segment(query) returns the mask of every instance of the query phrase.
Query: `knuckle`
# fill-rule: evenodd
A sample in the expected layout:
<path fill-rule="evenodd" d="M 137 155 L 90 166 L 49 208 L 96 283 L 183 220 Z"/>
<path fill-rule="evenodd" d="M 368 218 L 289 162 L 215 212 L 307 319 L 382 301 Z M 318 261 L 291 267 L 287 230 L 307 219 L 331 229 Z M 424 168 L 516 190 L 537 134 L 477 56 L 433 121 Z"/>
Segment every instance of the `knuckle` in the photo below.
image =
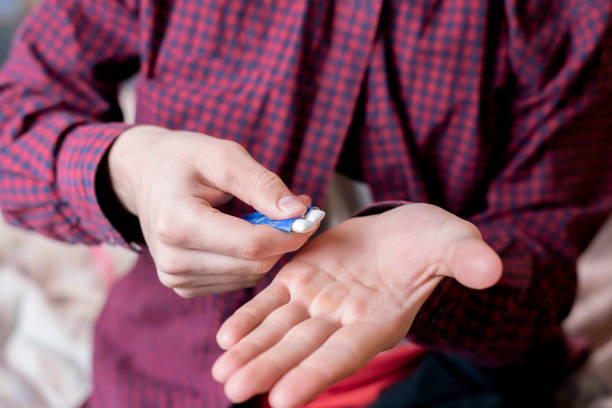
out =
<path fill-rule="evenodd" d="M 256 246 L 250 245 L 243 245 L 238 248 L 238 256 L 243 259 L 252 260 L 256 260 L 257 258 L 258 249 Z"/>
<path fill-rule="evenodd" d="M 200 294 L 197 290 L 192 289 L 188 289 L 176 288 L 172 290 L 178 295 L 183 298 L 193 298 L 201 295 Z"/>
<path fill-rule="evenodd" d="M 442 232 L 441 235 L 452 238 L 481 238 L 481 233 L 475 225 L 468 221 L 458 217 L 453 216 L 453 217 L 445 219 L 445 220 L 440 228 Z"/>
<path fill-rule="evenodd" d="M 273 190 L 278 186 L 281 181 L 279 177 L 274 173 L 268 170 L 263 170 L 256 176 L 257 178 L 255 185 L 261 190 Z"/>
<path fill-rule="evenodd" d="M 235 153 L 241 154 L 246 153 L 247 153 L 247 151 L 245 147 L 239 143 L 231 140 L 225 140 L 229 150 Z"/>
<path fill-rule="evenodd" d="M 157 265 L 160 270 L 169 275 L 178 274 L 184 273 L 188 271 L 187 265 L 182 257 L 172 251 L 169 251 L 161 256 L 157 261 Z"/>
<path fill-rule="evenodd" d="M 254 276 L 252 277 L 256 280 L 258 276 L 260 277 L 265 274 L 272 268 L 276 261 L 272 262 L 269 260 L 264 260 L 260 261 L 254 261 L 253 266 L 250 271 Z"/>
<path fill-rule="evenodd" d="M 173 288 L 177 286 L 175 281 L 172 276 L 169 275 L 158 269 L 157 273 L 159 281 L 165 286 L 169 288 Z"/>
<path fill-rule="evenodd" d="M 235 190 L 240 184 L 240 180 L 234 171 L 230 168 L 231 164 L 236 162 L 235 157 L 227 152 L 223 150 L 218 156 L 218 164 L 215 175 L 213 178 L 215 187 L 225 192 Z"/>
<path fill-rule="evenodd" d="M 178 244 L 184 241 L 185 236 L 182 230 L 178 228 L 176 223 L 171 217 L 163 216 L 164 217 L 159 217 L 155 223 L 154 228 L 155 233 L 161 242 Z"/>
<path fill-rule="evenodd" d="M 265 251 L 265 245 L 261 241 L 258 240 L 242 245 L 238 247 L 238 257 L 243 259 L 255 261 L 263 258 Z"/>
<path fill-rule="evenodd" d="M 220 145 L 218 150 L 216 154 L 219 160 L 220 164 L 227 166 L 236 161 L 240 156 L 248 152 L 242 145 L 234 141 L 228 140 L 219 140 Z"/>
<path fill-rule="evenodd" d="M 464 224 L 463 225 L 463 226 L 468 234 L 474 237 L 482 238 L 482 236 L 479 229 L 472 223 L 466 220 L 462 220 Z"/>

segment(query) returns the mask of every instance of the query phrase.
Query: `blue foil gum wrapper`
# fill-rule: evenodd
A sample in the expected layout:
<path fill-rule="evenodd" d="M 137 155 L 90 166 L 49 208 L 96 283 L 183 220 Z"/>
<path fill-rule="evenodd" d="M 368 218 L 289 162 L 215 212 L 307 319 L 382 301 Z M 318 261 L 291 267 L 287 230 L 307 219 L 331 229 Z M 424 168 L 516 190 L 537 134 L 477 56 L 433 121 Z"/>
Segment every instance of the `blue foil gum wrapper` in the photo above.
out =
<path fill-rule="evenodd" d="M 307 211 L 303 216 L 284 220 L 273 220 L 267 217 L 263 214 L 259 212 L 254 212 L 242 217 L 244 219 L 254 225 L 268 225 L 283 231 L 287 232 L 306 233 L 312 231 L 316 226 L 325 216 L 325 212 L 316 207 L 308 207 Z"/>

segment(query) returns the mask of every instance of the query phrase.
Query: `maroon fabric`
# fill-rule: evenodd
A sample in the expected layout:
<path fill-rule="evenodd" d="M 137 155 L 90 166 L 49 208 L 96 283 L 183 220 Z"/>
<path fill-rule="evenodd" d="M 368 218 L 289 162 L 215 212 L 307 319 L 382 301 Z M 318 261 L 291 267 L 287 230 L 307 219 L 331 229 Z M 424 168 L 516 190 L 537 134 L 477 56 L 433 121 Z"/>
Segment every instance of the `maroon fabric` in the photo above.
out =
<path fill-rule="evenodd" d="M 115 100 L 117 84 L 137 71 L 137 122 L 202 132 L 240 142 L 259 161 L 286 180 L 296 192 L 307 193 L 320 203 L 351 123 L 359 141 L 362 173 L 377 201 L 431 202 L 473 222 L 503 259 L 505 272 L 500 285 L 482 292 L 467 290 L 449 279 L 443 282 L 420 311 L 410 335 L 421 344 L 456 351 L 492 365 L 521 360 L 531 348 L 559 338 L 559 322 L 571 306 L 576 284 L 575 259 L 612 207 L 612 55 L 609 0 L 537 0 L 472 1 L 468 0 L 366 1 L 44 0 L 17 33 L 10 57 L 0 73 L 0 206 L 7 221 L 68 242 L 126 242 L 101 212 L 94 183 L 97 167 L 109 145 L 125 128 Z M 189 300 L 180 299 L 158 282 L 149 256 L 145 251 L 136 268 L 113 291 L 96 329 L 94 406 L 221 406 L 228 403 L 208 372 L 218 351 L 213 337 L 222 320 L 253 294 L 253 290 Z M 247 210 L 235 202 L 227 210 L 236 214 Z M 352 120 L 358 99 L 362 101 L 358 121 Z"/>

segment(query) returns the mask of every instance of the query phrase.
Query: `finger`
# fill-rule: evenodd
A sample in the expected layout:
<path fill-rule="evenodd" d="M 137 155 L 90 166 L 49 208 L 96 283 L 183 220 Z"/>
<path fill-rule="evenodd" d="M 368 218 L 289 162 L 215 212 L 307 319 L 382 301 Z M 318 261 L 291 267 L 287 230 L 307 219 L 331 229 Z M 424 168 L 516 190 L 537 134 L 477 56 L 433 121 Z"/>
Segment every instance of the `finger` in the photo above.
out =
<path fill-rule="evenodd" d="M 164 243 L 172 246 L 217 253 L 244 259 L 260 259 L 295 251 L 305 243 L 312 233 L 300 234 L 290 234 L 268 226 L 255 226 L 244 220 L 221 212 L 198 201 L 183 203 L 181 210 L 171 215 L 167 215 L 158 219 L 155 232 L 159 240 Z"/>
<path fill-rule="evenodd" d="M 352 374 L 373 358 L 379 349 L 377 343 L 380 336 L 372 334 L 377 332 L 377 328 L 366 324 L 354 324 L 342 328 L 334 333 L 325 343 L 285 375 L 275 384 L 270 393 L 269 400 L 272 406 L 292 407 L 301 405 L 311 400 L 330 386 L 341 379 Z"/>
<path fill-rule="evenodd" d="M 310 197 L 309 196 L 304 194 L 300 194 L 298 197 L 300 198 L 306 207 L 308 207 L 312 205 L 312 201 Z"/>
<path fill-rule="evenodd" d="M 310 318 L 293 327 L 278 343 L 259 355 L 242 354 L 233 361 L 235 369 L 240 368 L 232 374 L 228 372 L 222 373 L 231 375 L 225 386 L 225 394 L 232 402 L 242 402 L 257 394 L 263 393 L 269 390 L 279 378 L 321 346 L 339 327 L 339 323 L 324 318 Z"/>
<path fill-rule="evenodd" d="M 230 193 L 272 219 L 285 219 L 299 216 L 305 213 L 306 207 L 300 198 L 294 195 L 278 176 L 261 165 L 240 145 L 221 140 L 213 147 L 218 150 L 212 154 L 207 151 L 207 159 L 198 163 L 202 175 L 209 184 L 215 188 Z"/>
<path fill-rule="evenodd" d="M 218 345 L 223 349 L 227 349 L 236 343 L 258 326 L 269 315 L 275 310 L 287 303 L 290 299 L 290 294 L 286 287 L 282 285 L 271 284 L 250 301 L 242 306 L 231 316 L 224 322 L 218 331 L 216 338 Z"/>
<path fill-rule="evenodd" d="M 453 277 L 464 286 L 475 289 L 484 289 L 492 286 L 500 279 L 502 272 L 502 263 L 500 258 L 495 251 L 480 238 L 465 238 L 457 241 L 453 250 L 449 252 L 445 261 Z"/>
<path fill-rule="evenodd" d="M 234 371 L 238 369 L 252 359 L 277 343 L 291 328 L 309 317 L 306 308 L 294 302 L 290 302 L 273 311 L 260 325 L 243 338 L 229 350 L 218 359 L 213 366 L 212 371 L 213 377 L 219 381 L 224 381 L 232 375 Z"/>
<path fill-rule="evenodd" d="M 211 274 L 197 275 L 185 274 L 181 275 L 171 274 L 167 274 L 159 270 L 158 271 L 158 277 L 160 281 L 164 286 L 175 289 L 192 289 L 215 285 L 239 284 L 243 282 L 246 283 L 259 282 L 266 274 Z"/>
<path fill-rule="evenodd" d="M 317 308 L 312 308 L 316 298 L 323 292 L 338 293 L 344 293 L 334 284 L 336 283 L 327 273 L 322 273 L 319 268 L 308 262 L 301 261 L 298 257 L 294 258 L 280 270 L 275 279 L 278 283 L 286 286 L 293 295 L 298 297 L 296 299 L 309 306 L 311 311 L 317 310 Z M 329 290 L 334 288 L 334 292 Z"/>
<path fill-rule="evenodd" d="M 169 282 L 173 282 L 172 286 L 181 286 L 183 281 L 198 281 L 202 284 L 207 284 L 206 278 L 211 276 L 214 280 L 216 275 L 238 275 L 261 275 L 267 273 L 279 259 L 279 255 L 256 260 L 250 260 L 233 257 L 217 253 L 192 250 L 163 246 L 155 252 L 154 258 L 157 269 L 166 276 Z"/>
<path fill-rule="evenodd" d="M 252 287 L 256 285 L 260 280 L 255 280 L 253 281 L 247 281 L 235 283 L 225 284 L 211 285 L 207 285 L 199 287 L 189 288 L 174 288 L 173 291 L 181 297 L 186 298 L 193 298 L 212 294 L 223 293 L 244 289 L 248 287 Z"/>
<path fill-rule="evenodd" d="M 196 188 L 196 192 L 194 194 L 209 203 L 214 207 L 217 207 L 227 203 L 234 197 L 230 194 L 217 189 L 212 188 L 203 184 L 199 184 Z M 193 186 L 190 187 L 193 188 Z"/>

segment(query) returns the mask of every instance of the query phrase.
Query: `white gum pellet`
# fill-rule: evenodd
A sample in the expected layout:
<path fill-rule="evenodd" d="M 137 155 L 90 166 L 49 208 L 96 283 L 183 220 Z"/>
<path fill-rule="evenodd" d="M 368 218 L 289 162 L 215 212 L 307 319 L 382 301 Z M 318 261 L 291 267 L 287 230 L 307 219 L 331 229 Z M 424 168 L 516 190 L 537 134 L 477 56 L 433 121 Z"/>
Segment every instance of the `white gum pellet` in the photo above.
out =
<path fill-rule="evenodd" d="M 301 218 L 294 221 L 291 227 L 291 232 L 306 233 L 312 231 L 316 226 L 325 216 L 325 212 L 317 208 L 312 208 L 303 216 Z"/>
<path fill-rule="evenodd" d="M 299 219 L 295 221 L 294 222 L 291 227 L 291 232 L 304 233 L 310 232 L 314 229 L 316 224 L 306 219 Z"/>
<path fill-rule="evenodd" d="M 318 209 L 312 209 L 305 215 L 305 219 L 312 222 L 312 223 L 316 224 L 321 221 L 324 217 L 326 213 L 322 210 Z"/>

